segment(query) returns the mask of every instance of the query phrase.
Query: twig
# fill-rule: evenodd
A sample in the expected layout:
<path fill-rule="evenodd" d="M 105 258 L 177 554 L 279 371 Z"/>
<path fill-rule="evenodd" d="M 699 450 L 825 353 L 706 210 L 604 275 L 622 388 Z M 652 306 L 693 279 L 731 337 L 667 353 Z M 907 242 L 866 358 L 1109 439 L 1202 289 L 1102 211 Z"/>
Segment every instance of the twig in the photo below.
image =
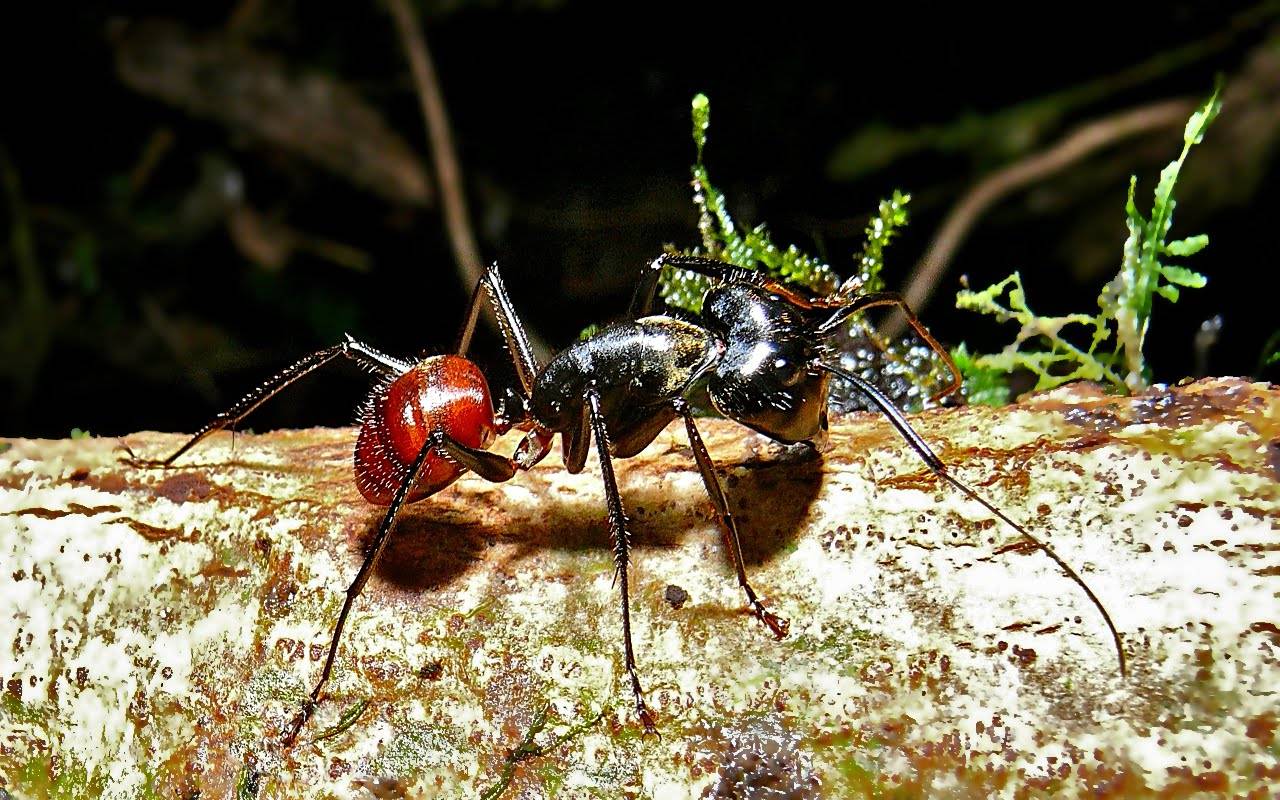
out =
<path fill-rule="evenodd" d="M 132 200 L 140 193 L 164 158 L 172 149 L 176 139 L 173 129 L 167 126 L 159 126 L 152 131 L 129 175 L 129 196 Z"/>
<path fill-rule="evenodd" d="M 1090 122 L 1070 134 L 1053 146 L 1000 169 L 978 182 L 954 205 L 922 258 L 909 276 L 903 293 L 908 305 L 918 313 L 927 305 L 935 288 L 970 231 L 987 209 L 1006 196 L 1062 170 L 1095 152 L 1120 140 L 1149 131 L 1182 125 L 1194 107 L 1194 101 L 1179 99 L 1143 106 Z M 905 329 L 905 320 L 896 314 L 884 327 L 885 334 L 894 338 Z"/>
<path fill-rule="evenodd" d="M 251 29 L 261 15 L 263 7 L 263 0 L 240 0 L 236 4 L 228 18 L 226 25 L 227 30 L 233 34 L 242 34 Z"/>
<path fill-rule="evenodd" d="M 458 277 L 468 293 L 479 282 L 483 269 L 478 247 L 468 217 L 462 174 L 453 142 L 447 113 L 436 73 L 420 22 L 409 0 L 386 0 L 407 58 L 427 130 L 429 144 L 439 183 L 446 229 L 458 268 Z M 551 350 L 532 329 L 526 327 L 526 334 L 536 354 L 543 356 Z M 491 315 L 486 315 L 487 324 L 495 325 Z"/>
<path fill-rule="evenodd" d="M 408 0 L 386 0 L 406 55 L 426 125 L 431 152 L 440 186 L 446 228 L 464 286 L 468 291 L 478 283 L 483 271 L 478 249 L 468 218 L 461 171 L 453 143 L 447 113 L 434 67 L 421 25 Z"/>

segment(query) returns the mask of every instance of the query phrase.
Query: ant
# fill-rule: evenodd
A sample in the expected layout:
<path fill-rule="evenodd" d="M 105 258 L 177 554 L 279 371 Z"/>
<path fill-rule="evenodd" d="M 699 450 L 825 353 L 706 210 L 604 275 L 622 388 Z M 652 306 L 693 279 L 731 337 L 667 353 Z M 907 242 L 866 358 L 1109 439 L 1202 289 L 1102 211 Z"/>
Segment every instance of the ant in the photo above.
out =
<path fill-rule="evenodd" d="M 850 383 L 884 413 L 899 434 L 936 475 L 985 508 L 1052 559 L 1086 594 L 1110 629 L 1122 675 L 1127 673 L 1121 637 L 1105 608 L 1079 574 L 1042 541 L 950 473 L 940 459 L 881 390 L 830 361 L 826 341 L 854 315 L 874 307 L 897 306 L 920 337 L 947 362 L 953 381 L 937 398 L 958 390 L 962 376 L 947 354 L 896 292 L 859 293 L 855 278 L 827 296 L 814 297 L 756 271 L 701 256 L 663 254 L 643 268 L 626 319 L 571 345 L 542 366 L 535 357 L 495 264 L 486 271 L 475 290 L 454 353 L 411 362 L 390 357 L 348 336 L 341 344 L 308 355 L 276 375 L 216 417 L 167 458 L 139 464 L 166 467 L 214 431 L 234 427 L 261 404 L 298 379 L 343 355 L 383 376 L 362 405 L 354 462 L 357 485 L 368 502 L 388 507 L 364 561 L 347 590 L 320 677 L 282 740 L 291 747 L 330 677 L 345 621 L 382 553 L 401 507 L 445 488 L 467 470 L 490 482 L 504 482 L 539 463 L 550 451 L 556 433 L 561 435 L 565 469 L 575 474 L 583 470 L 593 440 L 600 460 L 620 600 L 625 662 L 638 717 L 646 733 L 656 733 L 655 721 L 644 700 L 630 631 L 628 574 L 631 536 L 611 462 L 639 454 L 672 420 L 682 419 L 698 470 L 719 520 L 724 543 L 752 613 L 777 639 L 786 636 L 790 623 L 768 609 L 747 580 L 736 523 L 712 461 L 698 431 L 689 396 L 701 390 L 720 414 L 783 444 L 814 443 L 826 430 L 829 383 L 833 377 Z M 465 357 L 483 305 L 482 295 L 487 295 L 512 358 L 518 384 L 494 406 L 484 373 Z M 711 278 L 700 314 L 652 313 L 660 274 L 669 265 Z M 514 428 L 527 432 L 510 457 L 487 451 L 497 435 Z"/>

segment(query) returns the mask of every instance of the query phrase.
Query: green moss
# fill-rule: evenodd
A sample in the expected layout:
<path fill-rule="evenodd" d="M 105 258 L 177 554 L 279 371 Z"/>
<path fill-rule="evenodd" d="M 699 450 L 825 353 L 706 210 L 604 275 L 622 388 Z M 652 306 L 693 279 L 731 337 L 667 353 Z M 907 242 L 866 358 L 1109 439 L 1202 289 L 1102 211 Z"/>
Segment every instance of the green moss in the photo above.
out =
<path fill-rule="evenodd" d="M 876 765 L 883 759 L 876 751 L 883 745 L 874 738 L 864 739 L 862 735 L 847 729 L 822 739 L 818 748 L 834 751 L 829 760 L 842 782 L 827 788 L 830 796 L 855 797 L 884 797 L 889 788 Z"/>
<path fill-rule="evenodd" d="M 883 797 L 888 789 L 880 776 L 874 771 L 865 766 L 854 754 L 850 754 L 836 762 L 836 768 L 845 782 L 843 789 L 845 796 L 852 796 Z M 868 759 L 866 763 L 875 763 Z"/>
<path fill-rule="evenodd" d="M 47 723 L 46 715 L 32 705 L 23 703 L 19 698 L 7 693 L 0 697 L 0 709 L 7 721 L 42 727 Z"/>
<path fill-rule="evenodd" d="M 870 632 L 860 629 L 851 627 L 838 630 L 832 630 L 820 639 L 804 634 L 794 638 L 789 647 L 808 652 L 820 653 L 829 656 L 841 665 L 840 673 L 844 675 L 856 675 L 862 667 L 867 651 L 866 645 L 874 638 Z"/>
<path fill-rule="evenodd" d="M 371 774 L 390 776 L 408 780 L 426 768 L 443 766 L 453 761 L 462 750 L 463 738 L 457 730 L 415 721 L 403 721 L 396 725 L 397 734 L 377 755 L 370 767 Z"/>
<path fill-rule="evenodd" d="M 964 395 L 969 403 L 998 406 L 1007 402 L 1010 390 L 1007 371 L 978 365 L 963 343 L 951 351 L 952 359 L 964 376 Z"/>
<path fill-rule="evenodd" d="M 1262 348 L 1254 374 L 1256 375 L 1261 373 L 1267 368 L 1280 364 L 1280 330 L 1277 330 L 1269 337 Z M 0 452 L 3 452 L 4 445 L 0 443 Z"/>
<path fill-rule="evenodd" d="M 550 706 L 545 706 L 537 712 L 520 744 L 507 753 L 498 780 L 481 794 L 482 800 L 497 800 L 509 787 L 517 766 L 523 762 L 550 754 L 568 742 L 578 737 L 596 725 L 603 716 L 602 712 L 587 720 L 571 727 L 545 745 L 536 744 L 536 738 L 545 728 L 549 720 Z M 543 780 L 543 787 L 549 796 L 554 796 L 558 787 L 564 782 L 564 772 L 559 768 L 545 766 L 538 771 Z"/>
<path fill-rule="evenodd" d="M 84 764 L 63 754 L 57 756 L 57 767 L 55 772 L 53 755 L 42 755 L 25 763 L 13 777 L 12 796 L 25 800 L 39 798 L 46 800 L 79 800 L 86 797 L 101 797 L 105 789 L 107 776 L 96 771 L 90 774 Z"/>
<path fill-rule="evenodd" d="M 337 737 L 352 727 L 368 708 L 369 704 L 368 699 L 362 699 L 344 709 L 337 723 L 333 726 L 322 731 L 311 739 L 309 743 L 314 743 Z"/>
<path fill-rule="evenodd" d="M 243 688 L 241 711 L 243 715 L 257 719 L 260 711 L 269 704 L 278 701 L 284 701 L 291 704 L 300 704 L 308 695 L 309 687 L 305 686 L 303 680 L 292 669 L 276 666 L 265 666 L 254 671 Z"/>
<path fill-rule="evenodd" d="M 1000 321 L 1018 322 L 1020 329 L 1014 342 L 998 354 L 966 356 L 962 359 L 969 371 L 963 374 L 977 379 L 981 372 L 1008 374 L 1020 369 L 1030 370 L 1038 377 L 1037 390 L 1050 388 L 1077 379 L 1099 380 L 1122 388 L 1123 380 L 1110 366 L 1115 360 L 1097 351 L 1098 346 L 1109 337 L 1108 320 L 1104 315 L 1072 314 L 1057 317 L 1036 315 L 1028 306 L 1019 272 L 979 292 L 965 290 L 957 294 L 957 307 L 993 315 Z M 1087 347 L 1076 346 L 1062 331 L 1073 324 L 1091 329 L 1092 341 Z M 1041 349 L 1021 350 L 1026 342 L 1042 342 Z M 1007 302 L 1001 302 L 1007 292 Z"/>
<path fill-rule="evenodd" d="M 221 564 L 225 567 L 232 568 L 239 566 L 246 560 L 243 555 L 231 546 L 227 546 L 219 549 L 218 553 Z"/>
<path fill-rule="evenodd" d="M 702 241 L 701 249 L 688 252 L 701 253 L 751 269 L 762 269 L 770 274 L 820 293 L 832 292 L 838 284 L 837 276 L 827 264 L 805 253 L 793 244 L 783 248 L 774 243 L 764 225 L 741 231 L 730 214 L 724 197 L 711 181 L 703 159 L 710 116 L 709 99 L 700 93 L 692 101 L 693 136 L 698 159 L 692 168 L 695 205 L 700 213 L 698 226 Z M 709 284 L 705 277 L 678 270 L 669 270 L 663 277 L 660 286 L 661 297 L 670 305 L 697 313 Z"/>
<path fill-rule="evenodd" d="M 1206 102 L 1192 114 L 1184 130 L 1184 145 L 1179 157 L 1162 170 L 1154 194 L 1150 218 L 1145 217 L 1135 206 L 1136 176 L 1131 178 L 1125 207 L 1128 235 L 1123 247 L 1120 271 L 1099 293 L 1097 314 L 1076 313 L 1063 316 L 1039 316 L 1030 309 L 1018 272 L 981 291 L 961 291 L 957 296 L 957 307 L 992 315 L 1001 321 L 1015 322 L 1021 327 L 1013 343 L 997 354 L 958 358 L 966 378 L 990 387 L 993 371 L 1007 373 L 1023 368 L 1037 375 L 1037 391 L 1082 378 L 1106 383 L 1118 390 L 1138 391 L 1150 385 L 1151 375 L 1142 352 L 1156 294 L 1176 303 L 1181 288 L 1201 288 L 1207 278 L 1167 259 L 1191 256 L 1208 245 L 1204 234 L 1166 242 L 1176 204 L 1173 194 L 1180 171 L 1192 147 L 1200 142 L 1221 108 L 1220 85 Z"/>
<path fill-rule="evenodd" d="M 254 800 L 258 797 L 261 786 L 261 774 L 253 766 L 245 765 L 238 777 L 236 791 L 236 800 Z"/>
<path fill-rule="evenodd" d="M 859 260 L 859 272 L 856 278 L 859 290 L 863 292 L 874 292 L 883 290 L 885 285 L 881 275 L 884 265 L 884 249 L 909 221 L 907 205 L 912 197 L 895 189 L 891 197 L 880 202 L 876 214 L 868 224 L 865 230 L 865 245 Z"/>

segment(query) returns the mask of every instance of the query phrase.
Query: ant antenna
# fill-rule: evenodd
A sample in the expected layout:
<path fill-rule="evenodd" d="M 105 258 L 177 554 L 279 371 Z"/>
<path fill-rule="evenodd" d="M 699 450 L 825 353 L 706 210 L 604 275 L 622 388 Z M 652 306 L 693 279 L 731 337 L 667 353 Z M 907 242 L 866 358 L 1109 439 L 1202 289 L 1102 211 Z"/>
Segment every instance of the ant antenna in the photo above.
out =
<path fill-rule="evenodd" d="M 1055 562 L 1065 574 L 1080 587 L 1099 612 L 1110 631 L 1116 651 L 1121 677 L 1127 677 L 1127 666 L 1121 637 L 1105 607 L 1081 576 L 1048 545 L 950 473 L 942 462 L 923 439 L 910 425 L 902 413 L 879 389 L 860 377 L 840 367 L 822 362 L 813 362 L 814 366 L 851 383 L 871 400 L 889 419 L 897 431 L 932 471 L 970 498 L 980 504 L 996 517 L 1006 523 Z"/>

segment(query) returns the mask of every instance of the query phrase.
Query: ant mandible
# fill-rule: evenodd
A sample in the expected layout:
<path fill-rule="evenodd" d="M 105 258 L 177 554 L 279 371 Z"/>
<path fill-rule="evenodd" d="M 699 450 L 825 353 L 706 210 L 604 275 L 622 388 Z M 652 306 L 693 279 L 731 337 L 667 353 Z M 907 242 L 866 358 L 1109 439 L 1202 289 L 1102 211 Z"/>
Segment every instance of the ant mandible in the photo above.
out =
<path fill-rule="evenodd" d="M 825 297 L 810 297 L 759 272 L 705 257 L 664 254 L 643 268 L 626 320 L 568 346 L 543 367 L 538 364 L 495 264 L 486 271 L 474 293 L 454 354 L 432 356 L 413 363 L 393 358 L 351 338 L 297 361 L 220 414 L 166 459 L 142 464 L 166 467 L 211 433 L 236 425 L 261 404 L 304 375 L 344 355 L 384 377 L 364 402 L 354 458 L 357 485 L 368 502 L 388 507 L 339 613 L 320 678 L 283 738 L 286 746 L 293 744 L 330 677 L 346 618 L 380 557 L 401 507 L 444 489 L 468 469 L 489 482 L 504 482 L 539 463 L 550 451 L 555 434 L 561 434 L 565 469 L 575 474 L 583 470 L 593 439 L 601 465 L 621 608 L 625 663 L 638 717 L 648 734 L 657 730 L 645 703 L 632 643 L 629 613 L 630 533 L 611 461 L 639 454 L 673 419 L 682 419 L 699 473 L 720 521 L 725 545 L 752 613 L 778 638 L 785 637 L 790 623 L 765 607 L 747 580 L 737 526 L 686 397 L 700 384 L 719 413 L 781 443 L 814 442 L 826 428 L 828 387 L 832 376 L 851 383 L 875 405 L 932 471 L 1046 553 L 1086 594 L 1110 629 L 1122 676 L 1127 672 L 1122 640 L 1106 609 L 1078 573 L 1042 541 L 950 473 L 892 402 L 871 383 L 827 360 L 826 340 L 856 314 L 878 306 L 896 306 L 923 340 L 946 361 L 954 381 L 940 396 L 959 389 L 961 377 L 953 362 L 896 292 L 859 293 L 853 280 Z M 518 386 L 499 401 L 496 412 L 484 373 L 465 357 L 483 304 L 482 295 L 487 295 L 513 359 Z M 652 314 L 659 277 L 667 265 L 711 278 L 699 315 Z M 487 451 L 496 436 L 513 428 L 527 432 L 510 458 Z"/>

